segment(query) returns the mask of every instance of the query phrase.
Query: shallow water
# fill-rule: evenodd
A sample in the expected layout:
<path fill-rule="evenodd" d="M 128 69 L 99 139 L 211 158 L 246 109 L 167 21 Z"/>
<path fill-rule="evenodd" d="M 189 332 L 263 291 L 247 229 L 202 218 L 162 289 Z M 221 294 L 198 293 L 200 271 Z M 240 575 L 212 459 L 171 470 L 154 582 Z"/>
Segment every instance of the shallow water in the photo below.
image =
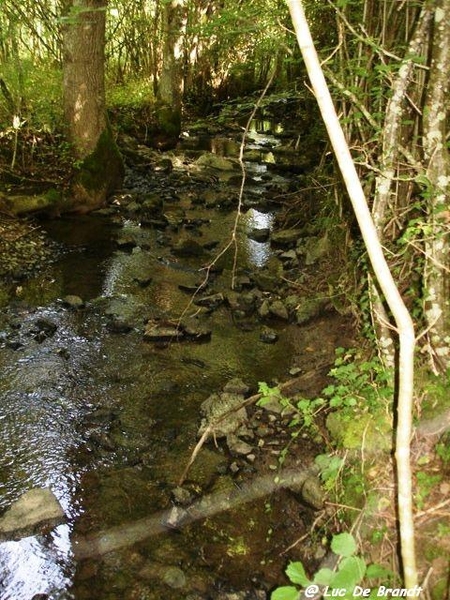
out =
<path fill-rule="evenodd" d="M 147 517 L 171 507 L 170 493 L 182 473 L 197 439 L 200 403 L 236 376 L 251 385 L 287 376 L 292 355 L 313 351 L 314 330 L 302 331 L 294 325 L 277 326 L 280 340 L 272 346 L 259 341 L 260 328 L 236 326 L 227 307 L 220 307 L 207 318 L 212 330 L 211 342 L 154 344 L 143 341 L 144 323 L 149 318 L 175 319 L 199 310 L 181 286 L 191 286 L 204 281 L 205 267 L 215 256 L 180 258 L 172 255 L 170 246 L 183 237 L 197 236 L 202 244 L 218 241 L 218 253 L 228 241 L 235 221 L 235 214 L 208 210 L 185 203 L 190 219 L 203 219 L 205 223 L 193 232 L 185 229 L 165 233 L 167 239 L 161 244 L 161 233 L 128 220 L 121 230 L 137 236 L 140 245 L 131 251 L 118 250 L 111 240 L 119 228 L 105 219 L 93 216 L 45 223 L 49 235 L 61 245 L 60 259 L 43 274 L 16 287 L 16 299 L 0 316 L 0 327 L 5 330 L 0 349 L 0 512 L 31 487 L 50 486 L 64 508 L 68 521 L 43 535 L 0 544 L 0 600 L 30 600 L 37 593 L 52 599 L 151 599 L 214 598 L 211 589 L 246 589 L 273 585 L 280 577 L 285 560 L 280 554 L 289 536 L 299 536 L 292 530 L 289 497 L 282 493 L 269 500 L 250 504 L 187 526 L 182 532 L 170 532 L 100 559 L 78 562 L 73 559 L 73 535 L 84 536 Z M 243 214 L 238 227 L 238 263 L 243 272 L 270 264 L 272 253 L 269 243 L 255 242 L 244 234 L 252 228 L 272 228 L 275 214 L 252 209 Z M 203 451 L 192 478 L 200 493 L 222 483 L 236 485 L 229 476 L 219 477 L 222 450 L 211 447 Z M 211 279 L 210 293 L 230 291 L 234 249 L 220 258 L 221 276 Z M 189 581 L 182 589 L 167 586 L 166 567 L 181 567 Z M 114 333 L 108 326 L 117 312 L 134 324 L 130 333 Z M 66 307 L 61 299 L 68 294 L 77 294 L 86 301 L 86 307 L 79 311 Z M 41 318 L 56 324 L 55 334 L 40 339 L 35 329 Z M 144 274 L 152 278 L 148 285 L 138 284 Z M 267 138 L 262 125 L 253 136 Z M 252 173 L 264 172 L 264 165 L 255 164 Z"/>
<path fill-rule="evenodd" d="M 189 297 L 177 286 L 199 277 L 186 260 L 183 269 L 173 268 L 153 252 L 135 251 L 131 253 L 112 250 L 104 222 L 95 217 L 52 223 L 48 230 L 64 247 L 63 255 L 41 282 L 24 283 L 18 301 L 7 314 L 21 323 L 15 336 L 24 344 L 16 350 L 5 346 L 0 353 L 1 380 L 0 509 L 5 509 L 30 487 L 50 486 L 65 510 L 69 522 L 44 535 L 0 544 L 0 595 L 2 599 L 26 600 L 41 592 L 52 598 L 115 598 L 112 590 L 118 585 L 104 564 L 100 569 L 110 574 L 95 579 L 96 595 L 90 595 L 95 581 L 78 572 L 72 559 L 71 536 L 74 527 L 86 533 L 146 515 L 167 506 L 168 490 L 176 483 L 196 436 L 199 403 L 233 377 L 241 377 L 252 384 L 277 376 L 289 366 L 284 361 L 294 350 L 288 332 L 281 332 L 280 341 L 271 347 L 258 341 L 259 331 L 244 331 L 233 326 L 228 311 L 220 308 L 210 317 L 214 335 L 208 344 L 174 343 L 163 349 L 142 341 L 142 327 L 125 335 L 110 333 L 105 327 L 105 307 L 119 303 L 125 312 L 143 324 L 147 316 L 178 315 L 187 307 Z M 244 263 L 261 266 L 270 258 L 270 249 L 243 236 L 240 248 Z M 111 426 L 85 426 L 85 416 L 104 408 L 120 415 Z M 34 328 L 41 317 L 57 324 L 56 334 L 42 341 L 34 340 Z M 82 295 L 89 307 L 78 313 L 64 306 L 60 299 L 69 293 Z M 246 216 L 243 226 L 270 225 L 271 217 L 254 211 Z M 144 266 L 150 270 L 154 282 L 146 288 L 140 288 L 132 278 Z M 90 433 L 114 437 L 113 451 L 90 442 Z M 225 228 L 223 220 L 207 230 L 212 238 Z M 182 552 L 189 553 L 190 541 Z M 43 285 L 46 289 L 42 297 L 39 292 Z M 148 231 L 149 239 L 156 233 Z M 129 583 L 129 576 L 121 575 Z"/>

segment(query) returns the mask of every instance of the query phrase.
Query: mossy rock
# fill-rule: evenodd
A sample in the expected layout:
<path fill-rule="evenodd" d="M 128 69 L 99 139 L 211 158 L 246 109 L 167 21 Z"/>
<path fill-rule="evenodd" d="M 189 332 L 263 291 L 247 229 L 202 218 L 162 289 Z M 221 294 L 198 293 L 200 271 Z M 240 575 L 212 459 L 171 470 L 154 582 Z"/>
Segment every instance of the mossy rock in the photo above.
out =
<path fill-rule="evenodd" d="M 14 195 L 8 196 L 0 193 L 0 210 L 8 214 L 19 216 L 33 214 L 44 214 L 52 216 L 56 216 L 66 210 L 71 205 L 63 196 L 62 192 L 53 188 L 35 195 L 31 194 Z"/>
<path fill-rule="evenodd" d="M 347 449 L 352 449 L 363 448 L 367 452 L 388 452 L 391 450 L 392 442 L 390 435 L 391 425 L 383 415 L 375 416 L 370 413 L 355 413 L 350 416 L 347 411 L 337 411 L 329 414 L 326 420 L 326 426 L 330 434 L 340 447 Z"/>

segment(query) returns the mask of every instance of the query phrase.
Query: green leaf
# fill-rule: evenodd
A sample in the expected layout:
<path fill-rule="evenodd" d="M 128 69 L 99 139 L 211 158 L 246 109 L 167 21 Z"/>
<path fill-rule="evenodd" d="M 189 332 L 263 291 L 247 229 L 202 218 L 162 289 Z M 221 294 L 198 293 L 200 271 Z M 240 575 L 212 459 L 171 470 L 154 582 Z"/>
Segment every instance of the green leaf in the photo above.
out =
<path fill-rule="evenodd" d="M 348 589 L 352 588 L 356 585 L 363 579 L 366 569 L 365 561 L 359 557 L 351 556 L 343 559 L 341 562 L 338 570 L 335 574 L 331 583 L 332 586 L 338 588 L 344 588 Z"/>
<path fill-rule="evenodd" d="M 372 564 L 367 567 L 366 573 L 366 577 L 369 578 L 383 579 L 386 580 L 393 576 L 393 572 L 380 565 L 376 564 Z"/>
<path fill-rule="evenodd" d="M 278 588 L 272 592 L 271 596 L 271 600 L 298 600 L 299 596 L 299 592 L 296 587 L 290 586 L 283 586 Z"/>
<path fill-rule="evenodd" d="M 331 544 L 331 550 L 336 554 L 340 556 L 348 557 L 352 555 L 356 552 L 357 546 L 353 536 L 348 533 L 336 534 L 338 535 L 333 536 Z"/>
<path fill-rule="evenodd" d="M 314 577 L 314 583 L 316 583 L 322 585 L 330 585 L 331 581 L 332 581 L 335 574 L 334 573 L 331 569 L 327 568 L 323 568 L 318 571 L 317 572 Z"/>
<path fill-rule="evenodd" d="M 286 569 L 286 573 L 288 577 L 292 583 L 298 584 L 304 587 L 308 586 L 311 582 L 306 575 L 304 567 L 301 562 L 291 562 Z"/>

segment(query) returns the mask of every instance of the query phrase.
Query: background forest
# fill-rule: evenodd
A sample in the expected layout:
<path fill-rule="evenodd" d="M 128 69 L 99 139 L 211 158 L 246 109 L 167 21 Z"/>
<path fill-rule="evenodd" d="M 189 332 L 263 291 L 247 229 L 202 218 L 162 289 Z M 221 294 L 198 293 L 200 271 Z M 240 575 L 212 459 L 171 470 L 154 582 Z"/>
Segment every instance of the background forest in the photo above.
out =
<path fill-rule="evenodd" d="M 330 284 L 330 296 L 338 297 L 337 308 L 352 315 L 360 331 L 360 351 L 338 358 L 334 374 L 338 382 L 327 390 L 343 418 L 334 428 L 345 429 L 356 414 L 362 425 L 357 447 L 342 435 L 338 447 L 351 453 L 364 448 L 368 413 L 379 423 L 397 424 L 393 401 L 374 391 L 395 388 L 398 342 L 392 316 L 368 263 L 343 182 L 327 140 L 284 0 L 118 0 L 114 3 L 101 0 L 26 1 L 0 0 L 0 210 L 14 215 L 86 213 L 102 206 L 124 178 L 119 136 L 130 136 L 161 152 L 174 148 L 184 131 L 206 121 L 219 129 L 228 121 L 249 116 L 256 104 L 274 103 L 291 118 L 298 135 L 295 147 L 301 154 L 316 155 L 310 180 L 319 208 L 314 217 L 323 232 L 333 232 L 334 256 L 342 271 Z M 449 271 L 450 175 L 449 120 L 450 52 L 450 0 L 305 0 L 304 7 L 321 63 L 391 271 L 415 325 L 417 341 L 414 402 L 415 436 L 412 449 L 415 502 L 422 516 L 428 510 L 443 519 L 418 529 L 423 539 L 429 539 L 434 526 L 443 548 L 435 555 L 418 556 L 419 581 L 431 577 L 430 598 L 449 598 L 448 563 L 442 558 L 448 549 L 449 517 L 444 481 L 450 469 L 449 437 L 450 297 Z M 368 487 L 384 477 L 376 460 L 365 475 L 370 483 L 360 484 L 360 453 L 339 485 L 330 477 L 339 502 L 353 504 L 350 489 L 363 488 L 359 495 L 368 502 Z M 370 496 L 372 518 L 378 518 L 378 552 L 388 554 L 397 543 L 395 515 L 382 516 L 389 493 Z M 395 550 L 388 561 L 397 574 L 401 569 Z M 292 582 L 304 585 L 305 578 L 290 571 Z M 295 597 L 290 587 L 279 598 Z M 435 574 L 428 570 L 433 560 Z"/>

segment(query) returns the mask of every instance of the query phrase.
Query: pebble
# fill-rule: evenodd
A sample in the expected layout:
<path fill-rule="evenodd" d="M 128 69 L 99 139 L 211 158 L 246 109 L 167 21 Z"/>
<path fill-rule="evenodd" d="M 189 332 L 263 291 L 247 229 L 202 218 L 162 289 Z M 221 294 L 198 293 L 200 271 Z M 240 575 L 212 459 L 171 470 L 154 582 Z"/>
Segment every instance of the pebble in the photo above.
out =
<path fill-rule="evenodd" d="M 63 304 L 68 307 L 76 309 L 80 309 L 84 307 L 85 303 L 82 298 L 76 295 L 66 295 L 63 299 Z"/>

